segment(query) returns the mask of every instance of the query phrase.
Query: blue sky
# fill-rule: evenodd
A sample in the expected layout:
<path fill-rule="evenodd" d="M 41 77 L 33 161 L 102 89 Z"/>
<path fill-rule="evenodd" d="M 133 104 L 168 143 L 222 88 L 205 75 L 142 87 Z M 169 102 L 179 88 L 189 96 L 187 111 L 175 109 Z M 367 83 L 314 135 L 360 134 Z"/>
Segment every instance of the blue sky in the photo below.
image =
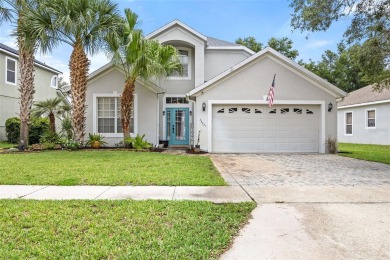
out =
<path fill-rule="evenodd" d="M 181 21 L 204 35 L 232 42 L 241 37 L 253 36 L 259 41 L 265 44 L 270 37 L 288 37 L 294 41 L 294 48 L 298 50 L 300 54 L 297 60 L 302 59 L 306 61 L 311 59 L 316 61 L 320 59 L 323 52 L 328 49 L 335 50 L 348 24 L 348 21 L 340 21 L 336 23 L 326 32 L 302 33 L 298 30 L 292 31 L 290 24 L 291 14 L 293 10 L 289 7 L 290 1 L 285 0 L 162 0 L 113 0 L 119 4 L 119 9 L 130 8 L 138 15 L 141 22 L 139 26 L 143 31 L 145 35 L 176 19 Z M 65 45 L 61 45 L 51 53 L 43 55 L 38 53 L 36 58 L 63 72 L 66 79 L 69 75 L 68 62 L 71 52 L 71 48 Z M 0 33 L 0 42 L 15 48 L 15 40 L 9 36 L 12 29 L 11 25 L 3 24 Z M 91 64 L 90 73 L 108 62 L 104 53 L 99 53 L 91 58 Z"/>

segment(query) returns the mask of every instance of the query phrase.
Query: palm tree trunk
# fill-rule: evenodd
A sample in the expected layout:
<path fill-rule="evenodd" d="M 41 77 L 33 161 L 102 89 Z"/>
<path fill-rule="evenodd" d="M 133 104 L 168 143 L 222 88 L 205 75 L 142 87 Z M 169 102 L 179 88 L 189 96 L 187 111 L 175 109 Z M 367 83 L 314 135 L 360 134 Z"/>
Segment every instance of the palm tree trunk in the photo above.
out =
<path fill-rule="evenodd" d="M 53 112 L 50 112 L 48 116 L 49 118 L 51 132 L 55 133 L 56 132 L 55 121 L 55 116 Z"/>
<path fill-rule="evenodd" d="M 34 87 L 34 50 L 24 42 L 26 41 L 20 37 L 18 37 L 19 50 L 20 74 L 20 86 L 19 90 L 20 94 L 20 117 L 21 121 L 20 132 L 20 143 L 19 145 L 20 149 L 24 149 L 28 145 L 29 133 L 30 118 L 31 108 L 33 103 Z"/>
<path fill-rule="evenodd" d="M 75 140 L 83 144 L 85 132 L 85 113 L 86 105 L 85 107 L 86 93 L 87 77 L 89 69 L 90 62 L 87 57 L 85 53 L 82 45 L 80 41 L 77 41 L 74 46 L 71 56 L 69 65 L 70 71 L 71 96 L 72 100 L 72 128 L 73 126 Z"/>
<path fill-rule="evenodd" d="M 135 80 L 133 79 L 130 79 L 126 80 L 124 89 L 121 98 L 121 119 L 124 138 L 130 137 L 130 123 L 131 115 L 133 107 L 134 100 L 135 84 Z"/>

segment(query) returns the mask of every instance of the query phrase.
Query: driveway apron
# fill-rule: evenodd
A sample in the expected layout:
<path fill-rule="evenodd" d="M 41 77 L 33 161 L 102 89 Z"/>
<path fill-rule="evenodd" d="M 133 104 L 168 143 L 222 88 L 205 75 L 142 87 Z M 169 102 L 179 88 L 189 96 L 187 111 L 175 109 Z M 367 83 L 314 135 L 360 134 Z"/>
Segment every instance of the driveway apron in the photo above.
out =
<path fill-rule="evenodd" d="M 252 214 L 252 218 L 236 238 L 231 248 L 220 259 L 390 259 L 390 165 L 364 161 L 333 155 L 307 154 L 264 154 L 256 155 L 216 154 L 211 158 L 229 185 L 241 186 L 258 205 Z"/>

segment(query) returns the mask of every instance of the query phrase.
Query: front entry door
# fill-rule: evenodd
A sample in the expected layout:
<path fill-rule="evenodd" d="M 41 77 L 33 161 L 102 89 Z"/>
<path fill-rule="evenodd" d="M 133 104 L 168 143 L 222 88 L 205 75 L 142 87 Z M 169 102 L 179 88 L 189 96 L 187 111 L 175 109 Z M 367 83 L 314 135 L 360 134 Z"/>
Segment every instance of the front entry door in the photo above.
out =
<path fill-rule="evenodd" d="M 189 108 L 167 108 L 166 110 L 167 114 L 166 119 L 166 126 L 167 140 L 169 141 L 169 145 L 189 145 Z"/>

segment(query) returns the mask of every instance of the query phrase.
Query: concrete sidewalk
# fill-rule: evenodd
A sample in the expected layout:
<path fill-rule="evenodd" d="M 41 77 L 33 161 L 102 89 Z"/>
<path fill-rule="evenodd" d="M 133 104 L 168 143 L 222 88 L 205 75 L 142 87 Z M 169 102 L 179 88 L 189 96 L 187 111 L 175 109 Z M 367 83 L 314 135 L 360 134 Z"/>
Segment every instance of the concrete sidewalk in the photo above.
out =
<path fill-rule="evenodd" d="M 0 199 L 25 199 L 48 200 L 60 200 L 83 199 L 91 200 L 104 199 L 114 200 L 123 199 L 146 200 L 146 199 L 167 200 L 199 200 L 210 201 L 216 203 L 222 203 L 233 202 L 235 203 L 252 201 L 243 189 L 238 186 L 148 186 L 52 186 L 18 185 L 0 185 Z"/>

